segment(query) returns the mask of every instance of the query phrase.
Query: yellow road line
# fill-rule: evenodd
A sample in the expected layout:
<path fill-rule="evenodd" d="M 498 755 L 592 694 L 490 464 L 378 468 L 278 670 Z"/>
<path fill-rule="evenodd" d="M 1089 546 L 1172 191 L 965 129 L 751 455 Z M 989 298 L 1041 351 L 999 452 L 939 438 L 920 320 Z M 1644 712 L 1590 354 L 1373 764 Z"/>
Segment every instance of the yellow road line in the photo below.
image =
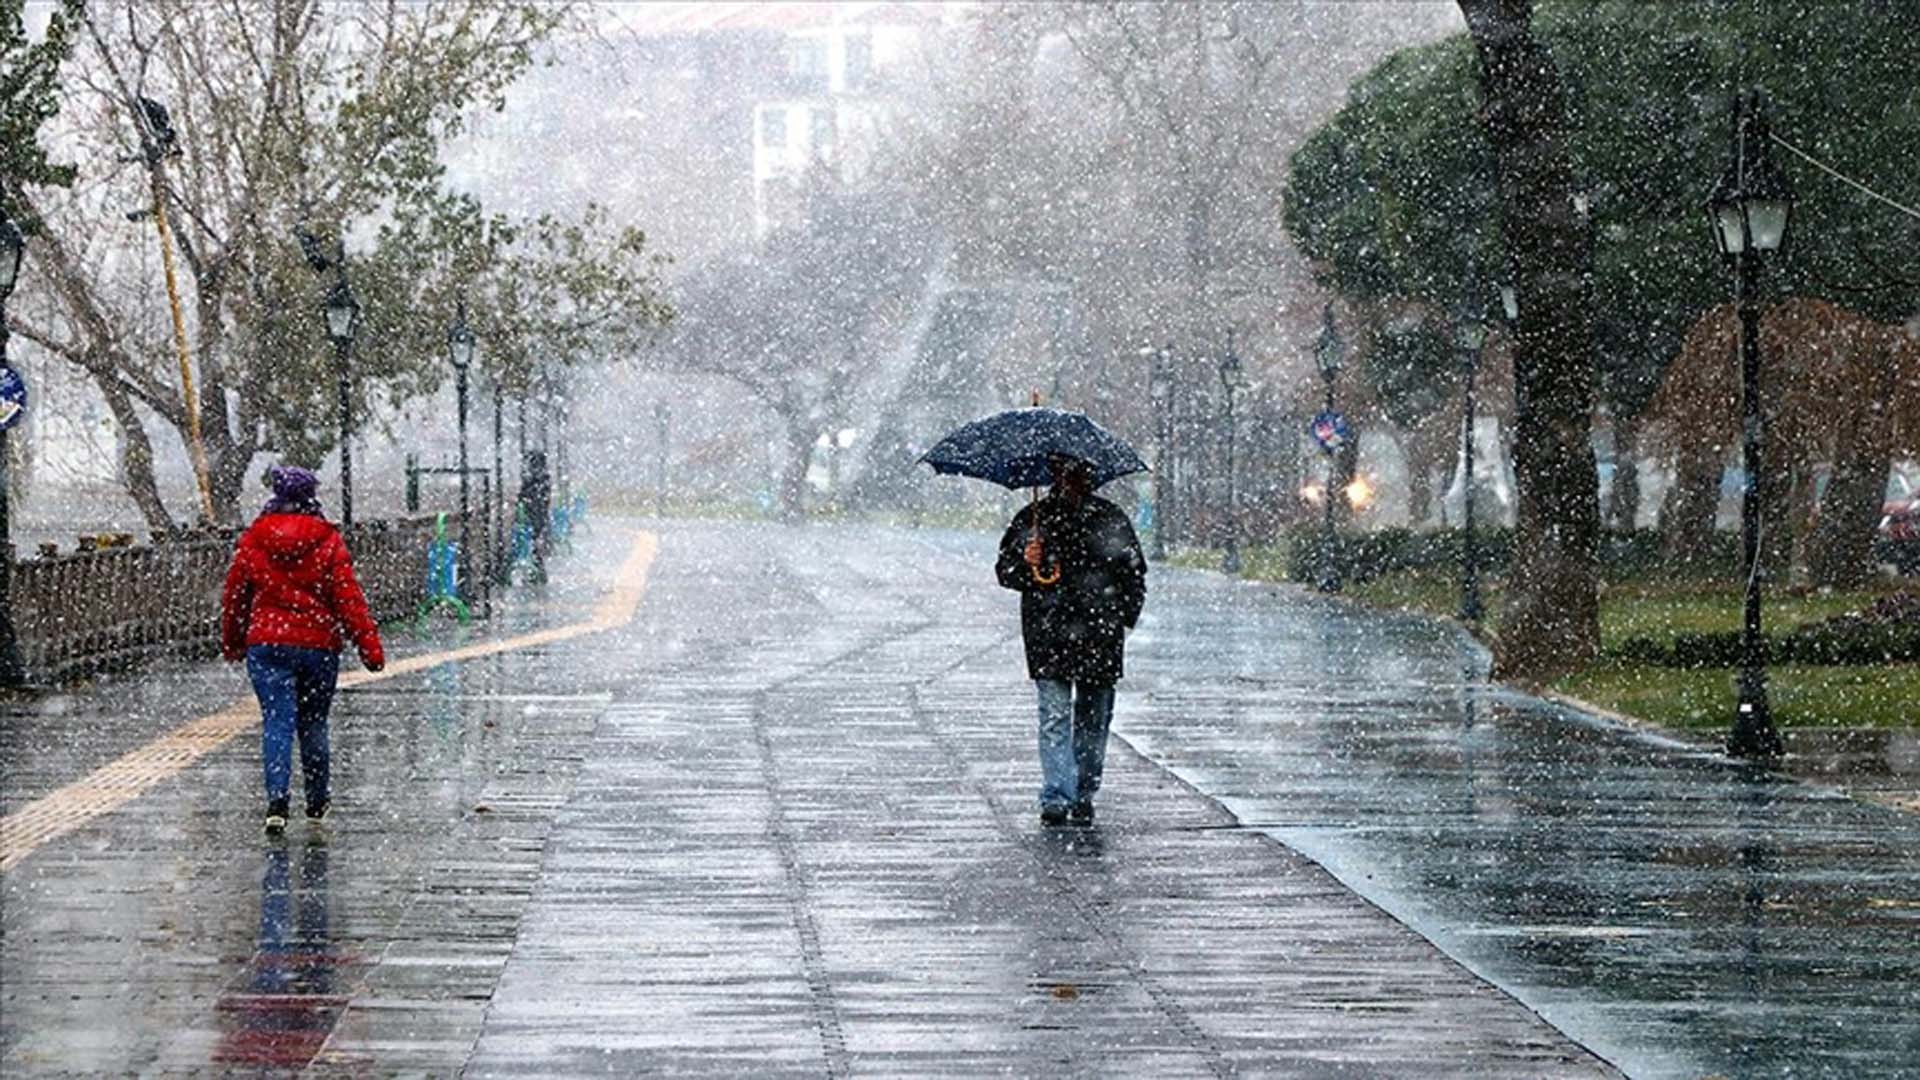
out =
<path fill-rule="evenodd" d="M 241 733 L 258 729 L 258 704 L 249 697 L 187 723 L 0 819 L 0 872 L 9 869 L 44 844 L 120 807 L 150 788 L 178 774 Z M 393 661 L 378 673 L 360 670 L 342 674 L 338 684 L 343 690 L 422 671 L 438 665 L 556 643 L 625 626 L 634 617 L 645 591 L 649 569 L 659 548 L 656 534 L 635 533 L 633 548 L 618 573 L 613 587 L 584 622 Z"/>

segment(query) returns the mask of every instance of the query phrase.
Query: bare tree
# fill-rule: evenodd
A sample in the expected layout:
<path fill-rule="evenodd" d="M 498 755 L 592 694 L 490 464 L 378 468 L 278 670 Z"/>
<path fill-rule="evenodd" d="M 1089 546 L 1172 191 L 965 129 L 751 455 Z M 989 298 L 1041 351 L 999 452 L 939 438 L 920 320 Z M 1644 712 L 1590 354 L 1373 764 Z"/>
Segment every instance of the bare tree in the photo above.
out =
<path fill-rule="evenodd" d="M 232 519 L 250 462 L 265 449 L 315 458 L 334 440 L 327 399 L 333 365 L 316 309 L 319 290 L 293 239 L 296 226 L 352 239 L 355 287 L 364 311 L 356 384 L 364 401 L 380 392 L 399 398 L 437 386 L 440 335 L 457 293 L 518 297 L 528 310 L 555 307 L 557 294 L 584 300 L 583 282 L 622 294 L 635 324 L 648 325 L 666 314 L 649 293 L 651 282 L 637 229 L 592 237 L 551 220 L 520 230 L 445 187 L 439 147 L 460 130 L 470 109 L 500 106 L 502 92 L 534 59 L 535 48 L 572 17 L 566 6 L 462 0 L 430 4 L 336 5 L 312 0 L 100 1 L 86 9 L 86 51 L 70 64 L 69 96 L 79 107 L 67 136 L 90 176 L 69 196 L 43 190 L 26 198 L 48 227 L 34 254 L 42 286 L 57 302 L 57 317 L 18 326 L 22 335 L 91 376 L 125 436 L 122 465 L 127 488 L 153 529 L 172 525 L 156 480 L 147 423 L 155 419 L 185 436 L 199 406 L 215 518 Z M 198 393 L 190 397 L 177 379 L 151 297 L 151 237 L 114 224 L 150 181 L 176 229 Z M 477 281 L 511 260 L 516 237 L 524 242 L 522 271 L 540 256 L 577 262 L 565 272 L 516 274 L 517 285 L 483 291 Z M 156 168 L 150 102 L 163 101 L 177 134 L 164 170 Z M 508 330 L 528 320 L 525 311 L 481 310 L 477 317 Z M 573 308 L 564 317 L 583 324 L 592 316 Z"/>
<path fill-rule="evenodd" d="M 854 386 L 868 374 L 881 349 L 891 347 L 920 293 L 930 251 L 925 226 L 910 212 L 905 199 L 891 192 L 816 191 L 804 224 L 771 237 L 765 251 L 752 259 L 721 261 L 699 268 L 682 283 L 679 317 L 670 338 L 650 361 L 669 369 L 716 375 L 743 387 L 774 415 L 788 448 L 780 479 L 780 505 L 788 517 L 804 511 L 806 476 L 817 437 L 843 426 Z"/>

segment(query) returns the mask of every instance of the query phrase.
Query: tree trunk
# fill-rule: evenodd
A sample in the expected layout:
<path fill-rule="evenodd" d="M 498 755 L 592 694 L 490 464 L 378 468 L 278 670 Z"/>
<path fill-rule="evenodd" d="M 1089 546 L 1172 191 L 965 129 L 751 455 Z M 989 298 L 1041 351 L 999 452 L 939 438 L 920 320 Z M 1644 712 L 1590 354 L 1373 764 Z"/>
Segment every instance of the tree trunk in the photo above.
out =
<path fill-rule="evenodd" d="M 803 430 L 789 425 L 787 433 L 789 457 L 781 477 L 780 498 L 781 515 L 784 520 L 796 521 L 804 516 L 806 508 L 806 484 L 814 443 L 814 434 L 809 430 Z"/>
<path fill-rule="evenodd" d="M 1883 451 L 1876 455 L 1862 449 L 1837 462 L 1822 503 L 1810 559 L 1811 582 L 1819 587 L 1852 588 L 1866 584 L 1874 575 L 1873 545 L 1881 515 L 1892 457 Z"/>
<path fill-rule="evenodd" d="M 1872 549 L 1882 511 L 1892 462 L 1890 406 L 1893 395 L 1891 357 L 1876 357 L 1889 362 L 1874 364 L 1881 385 L 1860 398 L 1865 407 L 1855 411 L 1853 423 L 1839 425 L 1832 474 L 1820 504 L 1812 539 L 1808 568 L 1814 585 L 1848 589 L 1866 583 L 1875 573 Z"/>
<path fill-rule="evenodd" d="M 1640 417 L 1615 416 L 1615 471 L 1610 495 L 1609 518 L 1614 528 L 1629 531 L 1635 528 L 1640 504 L 1638 461 L 1638 446 L 1641 426 Z"/>
<path fill-rule="evenodd" d="M 93 380 L 101 390 L 121 432 L 120 479 L 151 530 L 170 533 L 176 527 L 158 491 L 151 444 L 129 396 L 116 378 L 95 371 Z"/>
<path fill-rule="evenodd" d="M 1724 468 L 1720 449 L 1689 439 L 1679 448 L 1675 463 L 1675 478 L 1665 495 L 1658 522 L 1662 535 L 1663 558 L 1673 563 L 1690 563 L 1709 550 L 1709 543 L 1714 531 Z"/>
<path fill-rule="evenodd" d="M 1515 268 L 1520 314 L 1514 349 L 1515 409 L 1514 456 L 1518 503 L 1514 555 L 1496 654 L 1497 674 L 1534 679 L 1576 668 L 1598 655 L 1598 480 L 1590 439 L 1594 376 L 1590 239 L 1587 224 L 1572 209 L 1573 173 L 1566 145 L 1566 109 L 1561 79 L 1546 48 L 1531 35 L 1531 0 L 1459 0 L 1479 57 L 1484 105 L 1480 121 L 1495 152 L 1505 246 Z"/>
<path fill-rule="evenodd" d="M 1401 443 L 1405 460 L 1409 490 L 1408 505 L 1409 527 L 1419 528 L 1429 523 L 1434 516 L 1433 477 L 1425 454 L 1417 451 L 1414 437 L 1409 434 L 1402 437 Z"/>

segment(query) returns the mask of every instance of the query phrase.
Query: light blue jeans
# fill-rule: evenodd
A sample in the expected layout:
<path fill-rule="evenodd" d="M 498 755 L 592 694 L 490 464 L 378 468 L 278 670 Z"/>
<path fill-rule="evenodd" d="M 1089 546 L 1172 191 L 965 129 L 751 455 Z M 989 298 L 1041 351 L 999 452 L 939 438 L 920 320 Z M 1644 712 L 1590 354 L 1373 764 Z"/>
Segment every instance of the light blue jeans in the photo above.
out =
<path fill-rule="evenodd" d="M 1044 807 L 1068 807 L 1077 802 L 1089 802 L 1100 786 L 1114 698 L 1114 686 L 1044 679 L 1035 680 L 1038 698 L 1038 747 L 1043 779 L 1039 802 Z"/>

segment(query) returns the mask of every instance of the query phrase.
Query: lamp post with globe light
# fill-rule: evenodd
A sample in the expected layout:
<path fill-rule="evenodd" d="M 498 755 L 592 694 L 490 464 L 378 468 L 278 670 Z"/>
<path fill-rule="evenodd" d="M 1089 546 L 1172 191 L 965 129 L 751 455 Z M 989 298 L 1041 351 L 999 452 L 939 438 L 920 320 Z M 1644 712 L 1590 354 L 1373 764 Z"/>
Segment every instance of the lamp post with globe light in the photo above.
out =
<path fill-rule="evenodd" d="M 1243 365 L 1234 348 L 1230 333 L 1227 350 L 1219 362 L 1219 375 L 1225 394 L 1226 458 L 1226 532 L 1221 570 L 1228 575 L 1238 575 L 1241 570 L 1241 556 L 1239 548 L 1239 527 L 1237 511 L 1235 398 L 1240 386 Z"/>
<path fill-rule="evenodd" d="M 1743 431 L 1742 545 L 1745 583 L 1740 670 L 1737 683 L 1737 706 L 1726 749 L 1733 757 L 1774 760 L 1784 751 L 1771 715 L 1766 685 L 1766 643 L 1762 632 L 1761 595 L 1763 576 L 1760 546 L 1761 512 L 1767 501 L 1760 485 L 1773 483 L 1763 472 L 1765 420 L 1760 404 L 1758 275 L 1763 258 L 1782 250 L 1794 201 L 1789 179 L 1771 161 L 1769 129 L 1759 94 L 1739 96 L 1734 103 L 1735 125 L 1731 160 L 1705 205 L 1719 251 L 1734 268 L 1734 295 L 1739 317 Z"/>
<path fill-rule="evenodd" d="M 1343 589 L 1338 558 L 1334 505 L 1337 483 L 1336 451 L 1324 445 L 1328 467 L 1323 509 L 1323 528 L 1317 586 L 1321 592 L 1336 593 Z M 1331 305 L 1327 304 L 1323 310 L 1323 326 L 1316 344 L 1316 362 L 1325 385 L 1325 415 L 1334 416 L 1334 386 L 1344 360 L 1345 345 L 1335 325 Z"/>
<path fill-rule="evenodd" d="M 1463 382 L 1462 453 L 1463 500 L 1462 508 L 1461 579 L 1460 619 L 1470 624 L 1477 624 L 1484 614 L 1480 592 L 1474 492 L 1476 402 L 1475 398 L 1477 369 L 1485 335 L 1485 326 L 1471 308 L 1456 324 L 1456 343 L 1461 360 Z"/>
<path fill-rule="evenodd" d="M 447 333 L 449 358 L 456 374 L 457 419 L 461 520 L 459 562 L 459 586 L 464 591 L 470 578 L 470 482 L 467 435 L 468 401 L 468 372 L 475 353 L 475 336 L 467 322 L 465 300 L 461 299 L 458 304 L 455 318 Z"/>
<path fill-rule="evenodd" d="M 1173 529 L 1170 501 L 1171 488 L 1169 455 L 1172 432 L 1171 391 L 1171 362 L 1172 344 L 1159 345 L 1140 348 L 1140 355 L 1149 358 L 1148 386 L 1155 433 L 1155 456 L 1152 481 L 1152 529 L 1149 556 L 1154 562 L 1167 558 L 1169 536 Z"/>
<path fill-rule="evenodd" d="M 351 348 L 358 328 L 360 308 L 348 283 L 342 265 L 340 274 L 328 291 L 323 304 L 329 335 L 335 346 L 339 441 L 341 456 L 341 519 L 343 530 L 353 526 L 351 378 Z"/>

